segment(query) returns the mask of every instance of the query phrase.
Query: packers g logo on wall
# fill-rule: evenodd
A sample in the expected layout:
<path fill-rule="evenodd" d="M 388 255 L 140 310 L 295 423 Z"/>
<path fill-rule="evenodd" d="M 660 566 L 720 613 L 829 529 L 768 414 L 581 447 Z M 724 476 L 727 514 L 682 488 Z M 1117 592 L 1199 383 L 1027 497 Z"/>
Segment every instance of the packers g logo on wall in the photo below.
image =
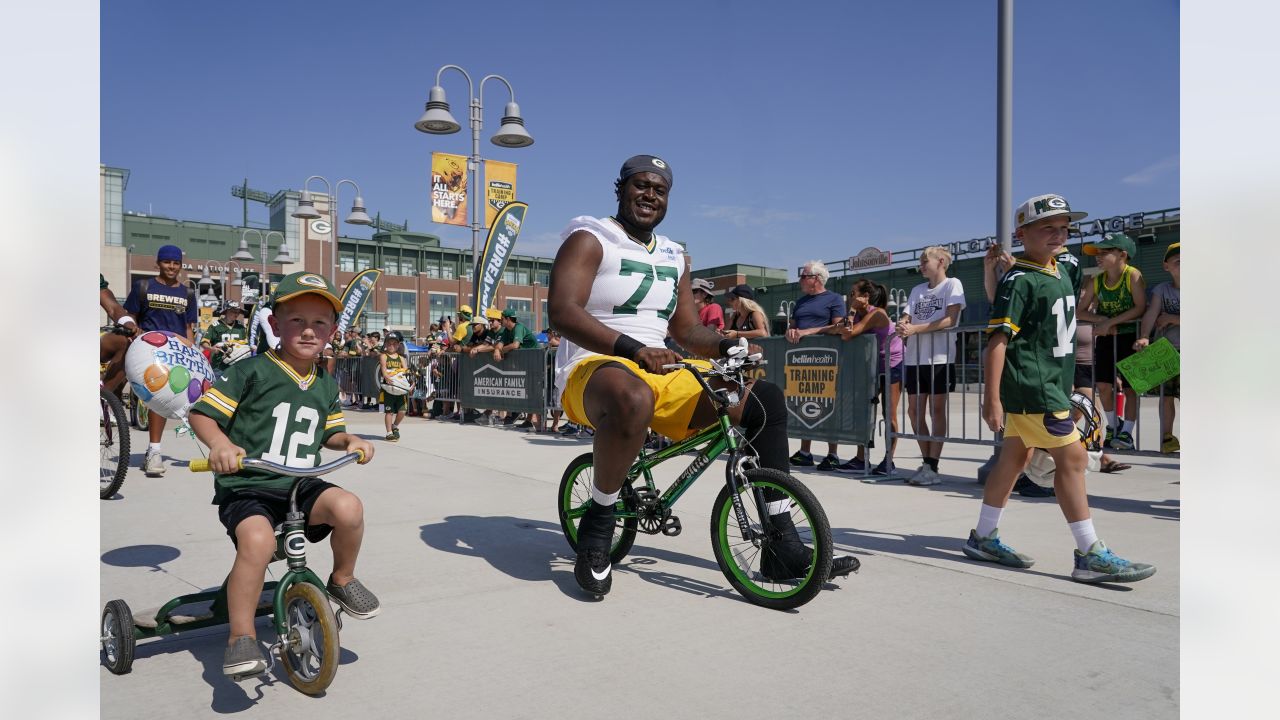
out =
<path fill-rule="evenodd" d="M 793 348 L 785 353 L 784 374 L 785 378 L 784 395 L 788 412 L 807 428 L 812 429 L 822 424 L 834 414 L 838 376 L 839 353 L 834 348 Z"/>
<path fill-rule="evenodd" d="M 322 278 L 313 274 L 305 274 L 298 277 L 296 281 L 300 284 L 321 289 L 327 289 L 327 282 Z"/>

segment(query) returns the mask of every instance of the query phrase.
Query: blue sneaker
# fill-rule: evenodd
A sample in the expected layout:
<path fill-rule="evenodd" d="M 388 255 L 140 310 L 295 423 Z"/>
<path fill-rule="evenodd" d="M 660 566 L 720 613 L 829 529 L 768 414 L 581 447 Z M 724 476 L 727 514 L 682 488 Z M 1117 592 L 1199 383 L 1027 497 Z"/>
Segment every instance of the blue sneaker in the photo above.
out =
<path fill-rule="evenodd" d="M 966 543 L 962 548 L 964 554 L 972 559 L 996 563 L 1010 567 L 1019 568 L 1029 568 L 1036 562 L 1031 557 L 1017 552 L 999 540 L 998 529 L 993 529 L 990 535 L 986 537 L 981 537 L 976 534 L 976 530 L 972 530 Z"/>
<path fill-rule="evenodd" d="M 882 461 L 873 468 L 872 475 L 881 476 L 892 476 L 896 470 L 896 468 L 894 464 L 886 459 Z"/>
<path fill-rule="evenodd" d="M 1130 562 L 1114 554 L 1102 541 L 1098 540 L 1093 543 L 1087 553 L 1081 553 L 1078 549 L 1074 550 L 1074 568 L 1072 572 L 1072 579 L 1078 582 L 1088 583 L 1111 582 L 1136 582 L 1147 578 L 1156 573 L 1156 567 L 1150 564 Z"/>

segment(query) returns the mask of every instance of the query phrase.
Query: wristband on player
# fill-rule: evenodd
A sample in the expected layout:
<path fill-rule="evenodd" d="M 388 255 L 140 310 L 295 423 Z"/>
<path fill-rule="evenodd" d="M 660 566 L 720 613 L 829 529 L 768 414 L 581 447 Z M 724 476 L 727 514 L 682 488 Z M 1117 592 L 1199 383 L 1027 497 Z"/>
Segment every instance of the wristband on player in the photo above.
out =
<path fill-rule="evenodd" d="M 645 348 L 645 345 L 639 341 L 625 334 L 620 334 L 615 341 L 612 354 L 616 356 L 625 358 L 630 360 L 634 360 L 634 355 L 640 350 Z"/>
<path fill-rule="evenodd" d="M 136 321 L 130 316 L 126 315 L 122 316 L 116 320 L 116 324 L 123 326 L 127 323 L 136 324 Z"/>

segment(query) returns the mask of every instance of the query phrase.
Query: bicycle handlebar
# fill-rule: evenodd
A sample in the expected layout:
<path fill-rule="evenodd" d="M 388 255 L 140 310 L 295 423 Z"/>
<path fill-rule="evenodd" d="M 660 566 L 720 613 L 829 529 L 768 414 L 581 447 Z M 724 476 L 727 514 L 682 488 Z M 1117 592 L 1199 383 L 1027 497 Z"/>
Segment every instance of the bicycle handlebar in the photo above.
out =
<path fill-rule="evenodd" d="M 355 461 L 363 462 L 365 455 L 361 450 L 345 455 L 329 463 L 310 468 L 300 468 L 290 467 L 258 458 L 249 458 L 240 456 L 237 471 L 246 468 L 258 468 L 272 471 L 290 477 L 317 477 L 331 472 Z M 211 468 L 208 459 L 201 458 L 190 461 L 189 470 L 193 472 L 210 472 Z"/>

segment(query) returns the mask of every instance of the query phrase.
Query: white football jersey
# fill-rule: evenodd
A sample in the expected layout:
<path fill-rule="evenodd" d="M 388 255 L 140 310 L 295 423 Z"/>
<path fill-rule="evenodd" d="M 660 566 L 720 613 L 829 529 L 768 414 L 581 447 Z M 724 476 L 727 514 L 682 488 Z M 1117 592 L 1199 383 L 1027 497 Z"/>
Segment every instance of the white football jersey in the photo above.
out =
<path fill-rule="evenodd" d="M 679 282 L 686 265 L 684 249 L 666 237 L 655 233 L 649 247 L 641 245 L 630 238 L 615 220 L 581 216 L 572 219 L 561 235 L 562 242 L 576 231 L 584 230 L 592 234 L 601 244 L 603 254 L 585 309 L 606 326 L 628 335 L 649 347 L 663 348 L 669 322 L 677 303 Z M 555 386 L 558 395 L 563 393 L 564 385 L 572 368 L 583 359 L 600 354 L 583 348 L 564 337 L 556 352 Z"/>

